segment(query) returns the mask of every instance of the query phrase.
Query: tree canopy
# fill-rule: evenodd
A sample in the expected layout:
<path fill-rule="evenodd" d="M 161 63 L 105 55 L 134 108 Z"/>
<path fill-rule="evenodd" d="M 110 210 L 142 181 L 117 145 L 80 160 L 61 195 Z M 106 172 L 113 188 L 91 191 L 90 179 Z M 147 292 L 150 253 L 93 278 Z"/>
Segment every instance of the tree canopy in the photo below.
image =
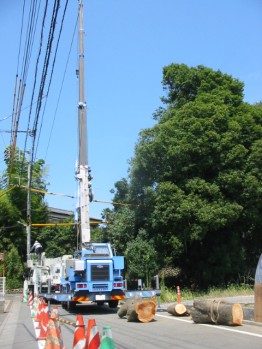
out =
<path fill-rule="evenodd" d="M 158 267 L 178 267 L 182 270 L 183 280 L 189 284 L 203 286 L 225 284 L 234 280 L 256 266 L 262 247 L 261 222 L 261 191 L 262 111 L 259 105 L 251 105 L 243 101 L 243 83 L 227 74 L 201 66 L 191 68 L 183 64 L 172 64 L 163 68 L 163 85 L 167 95 L 162 98 L 165 107 L 160 107 L 153 116 L 157 123 L 152 127 L 141 131 L 135 149 L 135 153 L 130 163 L 129 178 L 122 181 L 122 187 L 117 182 L 115 199 L 120 200 L 128 198 L 133 205 L 135 236 L 141 228 L 146 230 L 149 240 L 154 242 L 155 248 L 158 252 Z"/>
<path fill-rule="evenodd" d="M 27 239 L 25 227 L 29 220 L 27 209 L 28 181 L 28 171 L 29 165 L 24 153 L 17 148 L 14 153 L 11 162 L 11 150 L 8 146 L 5 151 L 5 158 L 6 168 L 1 177 L 0 198 L 0 251 L 5 253 L 7 277 L 13 276 L 7 283 L 7 287 L 16 287 L 21 286 L 24 266 L 26 259 Z M 30 193 L 30 214 L 32 223 L 46 223 L 48 214 L 47 205 L 44 199 L 44 192 L 46 189 L 46 184 L 44 176 L 44 160 L 37 160 L 31 168 L 31 179 L 32 177 L 31 187 L 40 191 Z M 34 232 L 32 229 L 32 237 Z"/>

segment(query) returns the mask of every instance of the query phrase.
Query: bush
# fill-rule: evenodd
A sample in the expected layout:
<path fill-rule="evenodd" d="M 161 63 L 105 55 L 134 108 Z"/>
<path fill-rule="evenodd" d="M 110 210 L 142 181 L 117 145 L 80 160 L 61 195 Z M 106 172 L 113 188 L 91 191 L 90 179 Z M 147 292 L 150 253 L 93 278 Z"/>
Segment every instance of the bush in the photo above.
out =
<path fill-rule="evenodd" d="M 20 288 L 23 284 L 23 264 L 19 255 L 18 251 L 16 247 L 12 246 L 8 253 L 7 253 L 5 258 L 6 264 L 6 289 Z"/>

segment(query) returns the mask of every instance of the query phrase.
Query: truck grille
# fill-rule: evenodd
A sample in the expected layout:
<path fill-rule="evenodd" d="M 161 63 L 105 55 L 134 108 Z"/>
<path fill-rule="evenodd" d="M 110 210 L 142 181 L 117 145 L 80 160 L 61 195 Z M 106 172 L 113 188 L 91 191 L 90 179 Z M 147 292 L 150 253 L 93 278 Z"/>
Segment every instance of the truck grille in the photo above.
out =
<path fill-rule="evenodd" d="M 109 279 L 109 265 L 102 265 L 98 264 L 100 265 L 91 265 L 91 280 L 94 281 L 102 281 L 100 280 L 108 281 Z"/>
<path fill-rule="evenodd" d="M 106 284 L 93 284 L 93 290 L 96 291 L 107 291 L 108 289 L 108 285 Z"/>

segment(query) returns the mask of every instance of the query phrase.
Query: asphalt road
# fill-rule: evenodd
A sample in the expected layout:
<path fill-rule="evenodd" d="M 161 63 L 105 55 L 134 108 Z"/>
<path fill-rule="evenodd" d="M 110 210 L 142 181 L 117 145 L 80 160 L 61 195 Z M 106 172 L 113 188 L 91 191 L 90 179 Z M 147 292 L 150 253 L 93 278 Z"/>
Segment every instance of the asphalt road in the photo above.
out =
<path fill-rule="evenodd" d="M 195 324 L 189 317 L 178 318 L 169 314 L 164 310 L 158 311 L 154 321 L 147 323 L 127 322 L 126 318 L 119 318 L 116 311 L 111 310 L 105 306 L 101 307 L 94 305 L 89 305 L 85 306 L 79 306 L 76 313 L 69 313 L 62 309 L 59 309 L 61 319 L 66 319 L 70 321 L 75 321 L 77 313 L 81 313 L 84 319 L 84 323 L 87 324 L 89 318 L 95 318 L 100 333 L 102 333 L 103 326 L 111 326 L 116 349 L 135 349 L 139 348 L 148 349 L 160 348 L 167 349 L 173 348 L 194 349 L 212 349 L 231 348 L 244 349 L 248 348 L 257 349 L 262 349 L 262 326 L 256 326 L 246 323 L 242 326 L 232 327 L 226 326 L 204 325 Z M 62 332 L 64 343 L 67 348 L 71 348 L 74 329 L 70 326 L 62 324 Z"/>
<path fill-rule="evenodd" d="M 90 318 L 95 319 L 101 335 L 103 326 L 111 326 L 116 349 L 124 348 L 129 349 L 139 348 L 148 349 L 160 348 L 167 349 L 173 348 L 188 349 L 210 349 L 233 348 L 242 349 L 247 348 L 258 349 L 262 349 L 262 324 L 247 321 L 241 326 L 234 327 L 224 326 L 194 324 L 189 317 L 178 318 L 167 313 L 163 307 L 157 312 L 154 322 L 146 323 L 127 322 L 126 318 L 119 318 L 117 314 L 117 310 L 113 310 L 105 306 L 100 307 L 96 305 L 89 304 L 84 306 L 78 306 L 76 313 L 69 313 L 59 306 L 59 313 L 61 321 L 62 337 L 66 349 L 72 349 L 75 329 L 73 326 L 64 324 L 64 320 L 75 322 L 78 313 L 82 315 L 86 326 Z M 43 341 L 37 341 L 35 335 L 33 321 L 30 315 L 30 310 L 26 303 L 21 302 L 21 296 L 14 296 L 6 313 L 0 315 L 0 349 L 43 349 L 44 345 Z"/>

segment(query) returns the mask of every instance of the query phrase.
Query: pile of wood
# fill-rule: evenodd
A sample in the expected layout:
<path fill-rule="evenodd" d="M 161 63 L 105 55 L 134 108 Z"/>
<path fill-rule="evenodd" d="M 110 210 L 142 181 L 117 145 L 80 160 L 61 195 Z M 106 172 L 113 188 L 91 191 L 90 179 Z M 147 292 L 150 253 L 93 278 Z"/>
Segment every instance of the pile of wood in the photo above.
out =
<path fill-rule="evenodd" d="M 119 308 L 118 313 L 117 313 L 120 318 L 126 317 L 128 322 L 142 322 L 144 323 L 152 321 L 154 318 L 157 310 L 157 306 L 155 302 L 153 301 L 147 301 L 143 300 L 140 298 L 135 298 L 133 299 L 129 299 Z"/>
<path fill-rule="evenodd" d="M 217 324 L 233 326 L 242 325 L 243 319 L 243 310 L 241 304 L 233 304 L 227 303 L 223 301 L 212 300 L 196 299 L 193 304 L 193 308 L 191 309 L 191 313 L 192 319 L 195 323 L 208 324 Z"/>

